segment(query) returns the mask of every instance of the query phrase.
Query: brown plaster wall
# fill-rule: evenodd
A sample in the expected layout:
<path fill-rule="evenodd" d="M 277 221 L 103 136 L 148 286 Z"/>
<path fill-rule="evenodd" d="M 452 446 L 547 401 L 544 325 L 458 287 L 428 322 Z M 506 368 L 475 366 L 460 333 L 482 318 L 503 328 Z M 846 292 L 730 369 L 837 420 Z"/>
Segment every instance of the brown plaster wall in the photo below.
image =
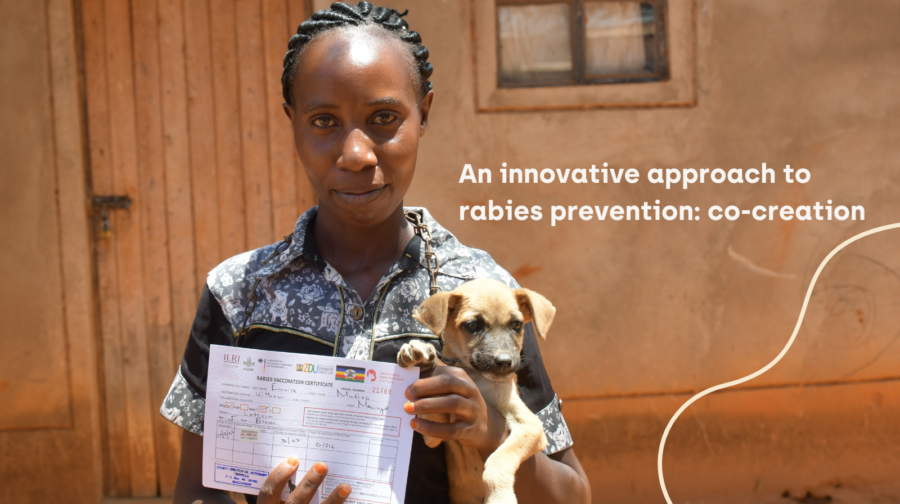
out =
<path fill-rule="evenodd" d="M 665 423 L 690 392 L 749 374 L 773 359 L 791 335 L 808 284 L 818 264 L 833 247 L 858 232 L 897 221 L 900 148 L 900 33 L 892 25 L 900 13 L 898 1 L 700 1 L 696 3 L 696 107 L 481 113 L 475 112 L 471 36 L 468 2 L 404 2 L 412 27 L 422 33 L 434 61 L 435 107 L 407 204 L 425 205 L 466 244 L 486 249 L 525 285 L 547 295 L 560 309 L 542 353 L 576 440 L 576 451 L 591 475 L 595 502 L 663 502 L 656 477 L 656 451 Z M 665 459 L 670 491 L 676 502 L 778 501 L 785 489 L 803 496 L 808 489 L 839 495 L 829 483 L 871 488 L 887 483 L 893 496 L 900 493 L 892 475 L 898 468 L 896 389 L 900 323 L 897 317 L 900 231 L 866 238 L 835 258 L 822 275 L 795 346 L 775 369 L 746 385 L 753 392 L 725 392 L 702 400 L 683 415 L 672 432 Z M 651 185 L 500 184 L 501 162 L 513 167 L 588 168 L 593 164 L 647 170 L 651 168 L 759 168 L 762 161 L 777 170 L 779 182 L 773 185 L 696 185 L 686 191 Z M 653 204 L 657 198 L 664 204 L 701 207 L 701 222 L 562 222 L 551 228 L 547 213 L 551 205 Z M 709 206 L 797 205 L 828 201 L 866 206 L 866 221 L 798 222 L 710 221 L 705 212 Z M 459 205 L 504 204 L 511 198 L 514 205 L 542 205 L 546 216 L 542 222 L 460 222 Z M 464 163 L 493 169 L 495 183 L 480 185 L 458 183 Z M 804 185 L 780 182 L 785 164 L 811 169 L 812 180 Z M 746 266 L 737 256 L 780 275 L 771 277 Z"/>

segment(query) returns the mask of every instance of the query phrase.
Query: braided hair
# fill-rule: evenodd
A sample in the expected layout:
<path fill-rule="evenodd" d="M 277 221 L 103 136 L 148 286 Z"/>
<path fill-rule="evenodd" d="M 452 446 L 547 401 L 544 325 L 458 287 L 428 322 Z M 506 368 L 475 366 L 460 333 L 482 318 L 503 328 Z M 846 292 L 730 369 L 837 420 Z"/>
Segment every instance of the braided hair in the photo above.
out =
<path fill-rule="evenodd" d="M 283 97 L 288 104 L 293 105 L 293 88 L 296 70 L 301 52 L 317 35 L 334 28 L 353 26 L 379 26 L 409 46 L 413 58 L 414 74 L 420 97 L 424 97 L 433 88 L 428 79 L 433 74 L 433 65 L 428 62 L 429 50 L 421 44 L 421 36 L 415 31 L 410 31 L 408 23 L 401 18 L 407 14 L 408 10 L 402 13 L 396 10 L 374 5 L 366 1 L 360 1 L 355 7 L 341 2 L 335 2 L 327 9 L 318 11 L 300 25 L 296 34 L 291 37 L 288 44 L 288 50 L 284 58 L 284 68 L 282 78 Z"/>

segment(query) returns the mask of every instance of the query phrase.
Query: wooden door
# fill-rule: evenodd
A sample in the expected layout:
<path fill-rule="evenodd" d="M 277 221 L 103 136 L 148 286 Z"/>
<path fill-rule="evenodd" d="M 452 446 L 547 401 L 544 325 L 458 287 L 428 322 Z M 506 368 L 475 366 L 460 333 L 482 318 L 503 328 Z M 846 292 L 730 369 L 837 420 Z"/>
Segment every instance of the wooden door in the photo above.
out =
<path fill-rule="evenodd" d="M 0 340 L 3 355 L 0 376 L 0 502 L 37 502 L 56 500 L 75 503 L 93 504 L 101 497 L 102 464 L 99 426 L 93 288 L 81 106 L 79 91 L 75 18 L 71 0 L 47 0 L 26 2 L 0 2 L 0 171 L 0 318 L 5 326 Z"/>
<path fill-rule="evenodd" d="M 97 211 L 96 254 L 104 408 L 105 489 L 108 496 L 141 497 L 172 494 L 179 460 L 181 431 L 157 413 L 179 365 L 206 273 L 225 258 L 273 242 L 291 231 L 298 215 L 312 204 L 312 195 L 294 151 L 290 126 L 281 109 L 282 58 L 289 38 L 308 11 L 303 0 L 81 0 L 91 182 L 94 197 L 108 197 Z"/>

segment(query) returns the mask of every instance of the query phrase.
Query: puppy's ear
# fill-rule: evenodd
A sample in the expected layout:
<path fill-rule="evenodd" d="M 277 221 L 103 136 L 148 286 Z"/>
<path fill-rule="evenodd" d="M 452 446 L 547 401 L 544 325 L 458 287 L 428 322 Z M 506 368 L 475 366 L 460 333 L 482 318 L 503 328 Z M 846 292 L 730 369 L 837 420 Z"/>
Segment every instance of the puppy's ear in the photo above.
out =
<path fill-rule="evenodd" d="M 543 296 L 528 289 L 522 288 L 515 291 L 516 298 L 520 308 L 525 318 L 525 322 L 532 321 L 536 333 L 541 339 L 546 339 L 546 334 L 549 329 L 556 312 L 555 307 Z"/>
<path fill-rule="evenodd" d="M 431 296 L 427 299 L 418 307 L 413 312 L 412 317 L 420 322 L 424 325 L 436 335 L 440 336 L 445 329 L 450 311 L 455 308 L 461 294 L 450 292 L 440 292 Z"/>

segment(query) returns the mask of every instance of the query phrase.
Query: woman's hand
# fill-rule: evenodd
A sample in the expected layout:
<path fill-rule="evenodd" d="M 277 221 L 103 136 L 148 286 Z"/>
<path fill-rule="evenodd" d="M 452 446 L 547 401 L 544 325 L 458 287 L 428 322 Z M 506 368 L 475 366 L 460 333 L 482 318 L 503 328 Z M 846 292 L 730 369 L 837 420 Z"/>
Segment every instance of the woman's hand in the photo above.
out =
<path fill-rule="evenodd" d="M 280 496 L 286 485 L 298 468 L 299 464 L 298 458 L 291 457 L 271 472 L 264 482 L 258 495 L 258 504 L 281 504 Z M 327 474 L 328 468 L 326 464 L 319 462 L 314 465 L 300 481 L 285 503 L 289 504 L 308 504 Z M 353 489 L 347 484 L 342 484 L 337 486 L 321 504 L 343 504 Z"/>
<path fill-rule="evenodd" d="M 411 419 L 410 425 L 416 431 L 424 435 L 436 438 L 457 440 L 463 445 L 477 449 L 484 460 L 503 442 L 508 434 L 505 420 L 496 409 L 486 404 L 478 388 L 464 370 L 454 367 L 440 366 L 435 368 L 431 376 L 419 379 L 406 389 L 406 396 L 409 401 L 404 408 L 407 413 L 419 415 L 430 414 L 450 414 L 450 423 L 442 423 L 420 418 Z"/>

